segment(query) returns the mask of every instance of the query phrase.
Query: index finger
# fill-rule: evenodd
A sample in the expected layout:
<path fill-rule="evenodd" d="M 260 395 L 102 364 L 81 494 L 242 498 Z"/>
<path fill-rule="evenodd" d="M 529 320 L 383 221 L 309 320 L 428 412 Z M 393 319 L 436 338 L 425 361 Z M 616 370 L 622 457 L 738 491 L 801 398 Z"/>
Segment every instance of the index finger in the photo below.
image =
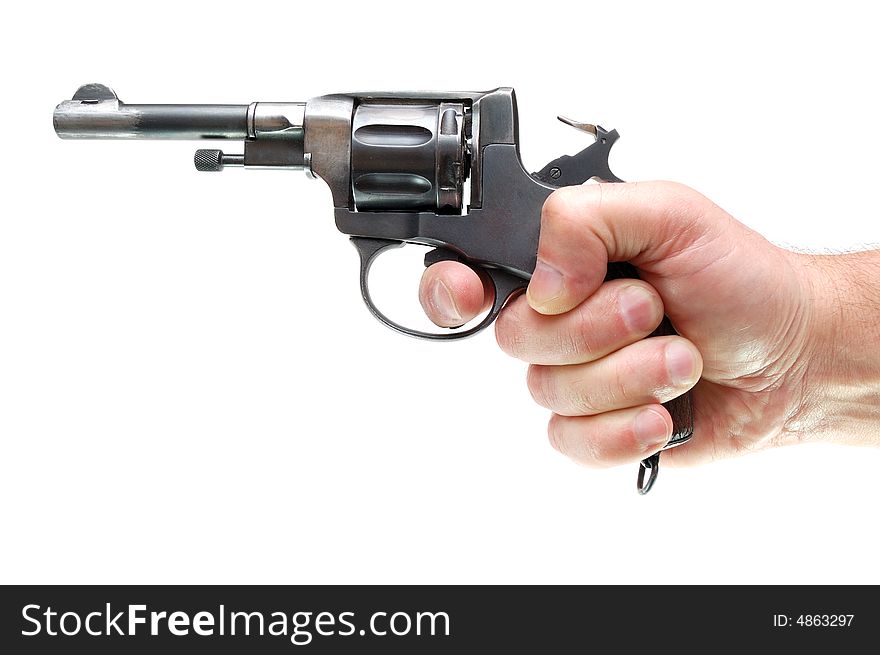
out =
<path fill-rule="evenodd" d="M 443 261 L 432 265 L 423 272 L 419 289 L 419 300 L 426 314 L 432 322 L 441 327 L 458 327 L 468 322 L 489 308 L 492 298 L 492 293 L 478 273 L 466 265 L 452 261 Z"/>

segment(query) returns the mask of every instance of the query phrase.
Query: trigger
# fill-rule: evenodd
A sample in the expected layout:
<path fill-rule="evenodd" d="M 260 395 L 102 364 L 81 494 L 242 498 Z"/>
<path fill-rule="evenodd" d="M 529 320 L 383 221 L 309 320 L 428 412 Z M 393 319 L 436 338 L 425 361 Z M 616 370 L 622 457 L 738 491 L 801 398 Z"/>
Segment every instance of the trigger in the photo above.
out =
<path fill-rule="evenodd" d="M 427 268 L 434 264 L 444 261 L 453 261 L 461 263 L 466 263 L 463 257 L 452 251 L 445 248 L 439 248 L 439 247 L 431 250 L 425 254 L 424 261 L 424 266 Z"/>

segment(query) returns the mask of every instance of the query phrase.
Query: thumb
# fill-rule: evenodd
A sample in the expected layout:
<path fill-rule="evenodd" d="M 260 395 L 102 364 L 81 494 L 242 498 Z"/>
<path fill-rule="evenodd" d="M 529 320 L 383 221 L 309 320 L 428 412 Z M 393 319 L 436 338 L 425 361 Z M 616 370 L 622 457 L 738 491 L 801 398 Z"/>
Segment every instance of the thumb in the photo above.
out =
<path fill-rule="evenodd" d="M 544 314 L 560 314 L 573 309 L 599 288 L 605 278 L 608 261 L 628 261 L 637 267 L 655 275 L 687 275 L 685 268 L 699 265 L 694 262 L 670 262 L 676 255 L 709 237 L 727 225 L 729 216 L 705 197 L 690 188 L 672 182 L 642 182 L 638 183 L 604 183 L 560 188 L 549 196 L 543 205 L 536 267 L 527 291 L 528 303 L 537 311 Z"/>

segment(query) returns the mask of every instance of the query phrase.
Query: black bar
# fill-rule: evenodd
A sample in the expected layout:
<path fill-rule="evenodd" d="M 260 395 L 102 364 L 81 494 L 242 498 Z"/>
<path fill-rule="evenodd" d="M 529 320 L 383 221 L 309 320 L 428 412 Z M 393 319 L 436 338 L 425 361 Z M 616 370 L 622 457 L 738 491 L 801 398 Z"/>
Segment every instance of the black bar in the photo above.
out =
<path fill-rule="evenodd" d="M 433 653 L 704 652 L 790 652 L 795 647 L 807 652 L 862 652 L 856 645 L 875 644 L 880 634 L 880 602 L 876 587 L 789 587 L 647 586 L 632 587 L 288 586 L 210 586 L 188 587 L 147 586 L 4 587 L 0 607 L 0 653 L 40 653 L 234 653 Z M 131 615 L 145 622 L 134 624 L 135 636 L 124 635 Z M 172 635 L 168 619 L 176 611 L 174 629 L 187 635 Z M 158 635 L 150 635 L 154 612 L 161 615 L 156 624 Z M 110 637 L 85 634 L 87 620 L 92 632 L 111 632 Z M 77 635 L 60 635 L 61 628 L 73 633 L 79 622 Z M 196 635 L 196 621 L 201 631 L 212 635 Z M 231 618 L 235 611 L 251 615 Z M 23 636 L 39 627 L 39 635 Z M 246 622 L 251 635 L 242 634 Z M 47 628 L 60 634 L 47 636 Z M 269 634 L 274 621 L 276 635 Z M 55 615 L 44 616 L 48 607 Z"/>

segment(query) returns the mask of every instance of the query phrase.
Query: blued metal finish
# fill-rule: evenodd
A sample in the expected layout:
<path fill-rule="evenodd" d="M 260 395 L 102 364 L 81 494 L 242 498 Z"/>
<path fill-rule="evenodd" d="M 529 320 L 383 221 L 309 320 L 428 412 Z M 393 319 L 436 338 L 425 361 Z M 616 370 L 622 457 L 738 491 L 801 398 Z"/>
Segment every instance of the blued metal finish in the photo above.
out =
<path fill-rule="evenodd" d="M 303 140 L 299 138 L 288 141 L 276 139 L 262 140 L 249 140 L 245 142 L 244 165 L 248 167 L 276 168 L 303 169 L 304 163 Z"/>
<path fill-rule="evenodd" d="M 608 182 L 622 182 L 622 180 L 612 173 L 608 164 L 610 150 L 619 137 L 617 130 L 607 131 L 600 126 L 578 123 L 565 119 L 559 118 L 564 122 L 580 130 L 594 135 L 596 140 L 594 144 L 573 156 L 564 155 L 552 161 L 533 175 L 539 180 L 559 186 L 566 186 L 580 184 L 589 179 L 596 178 Z"/>
<path fill-rule="evenodd" d="M 304 167 L 304 119 L 306 103 L 268 103 L 260 102 L 251 104 L 248 110 L 248 131 L 249 137 L 245 144 L 244 165 L 250 167 L 285 168 L 299 169 Z"/>
<path fill-rule="evenodd" d="M 465 145 L 463 133 L 464 107 L 458 103 L 427 103 L 421 99 L 417 104 L 364 102 L 356 108 L 353 119 L 351 141 L 351 173 L 353 202 L 358 211 L 409 211 L 428 210 L 443 214 L 461 213 L 462 189 L 466 174 Z"/>
<path fill-rule="evenodd" d="M 462 207 L 464 182 L 468 175 L 468 155 L 465 130 L 465 109 L 462 104 L 445 102 L 440 104 L 438 115 L 439 123 L 437 134 L 437 154 L 435 162 L 436 188 L 436 208 L 439 213 L 460 213 Z"/>
<path fill-rule="evenodd" d="M 71 100 L 60 103 L 54 111 L 53 120 L 55 130 L 59 137 L 73 139 L 244 139 L 247 135 L 246 117 L 247 105 L 202 105 L 124 104 L 109 87 L 97 84 L 88 84 L 80 88 Z"/>
<path fill-rule="evenodd" d="M 482 159 L 480 155 L 483 145 L 504 144 L 518 146 L 518 125 L 516 100 L 514 90 L 509 87 L 501 87 L 485 92 L 402 92 L 398 93 L 380 92 L 359 92 L 346 95 L 357 102 L 377 100 L 395 102 L 438 101 L 461 102 L 465 107 L 464 135 L 470 157 L 470 204 L 471 208 L 480 208 L 482 204 Z M 335 207 L 340 207 L 349 202 L 341 203 L 336 200 L 342 197 L 342 192 L 338 193 L 335 180 L 331 186 Z M 307 123 L 310 113 L 318 114 L 322 109 L 316 105 L 313 110 L 312 104 L 321 99 L 310 100 L 307 112 Z M 307 125 L 307 142 L 306 153 L 311 152 L 308 144 L 309 130 Z M 340 96 L 323 96 L 327 98 Z"/>
<path fill-rule="evenodd" d="M 253 109 L 249 108 L 248 117 L 248 138 L 259 139 L 273 138 L 277 139 L 302 141 L 304 130 L 304 120 L 306 103 L 302 102 L 292 103 L 275 103 L 259 102 L 252 105 Z"/>
<path fill-rule="evenodd" d="M 244 155 L 227 154 L 215 149 L 198 149 L 194 155 L 194 163 L 195 167 L 198 171 L 209 172 L 218 172 L 222 170 L 224 166 L 244 166 Z"/>
<path fill-rule="evenodd" d="M 341 231 L 352 236 L 391 239 L 445 247 L 464 256 L 471 263 L 488 265 L 506 270 L 527 279 L 535 267 L 540 220 L 540 211 L 544 201 L 555 188 L 537 181 L 523 170 L 515 145 L 494 144 L 483 148 L 483 207 L 473 208 L 465 215 L 439 215 L 432 212 L 355 212 L 345 208 L 336 208 L 336 224 Z"/>
<path fill-rule="evenodd" d="M 657 478 L 659 471 L 659 465 L 660 453 L 655 454 L 641 461 L 637 477 L 637 490 L 640 495 L 645 495 L 651 490 Z M 648 476 L 646 481 L 645 477 L 647 472 Z"/>
<path fill-rule="evenodd" d="M 354 108 L 354 98 L 346 95 L 328 95 L 312 99 L 307 104 L 304 121 L 305 133 L 304 150 L 310 164 L 309 170 L 312 174 L 323 179 L 330 189 L 335 207 L 348 207 L 350 202 L 350 173 L 352 116 Z"/>

